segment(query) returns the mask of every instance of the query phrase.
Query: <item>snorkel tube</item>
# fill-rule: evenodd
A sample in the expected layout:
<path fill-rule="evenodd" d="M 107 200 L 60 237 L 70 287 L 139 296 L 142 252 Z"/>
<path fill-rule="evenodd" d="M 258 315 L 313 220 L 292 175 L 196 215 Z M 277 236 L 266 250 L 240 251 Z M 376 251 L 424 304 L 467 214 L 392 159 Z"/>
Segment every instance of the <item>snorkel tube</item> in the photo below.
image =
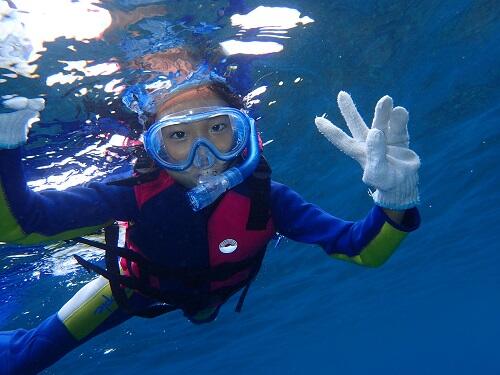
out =
<path fill-rule="evenodd" d="M 241 165 L 230 168 L 220 175 L 213 176 L 209 176 L 202 178 L 197 186 L 186 193 L 191 206 L 194 211 L 199 211 L 206 207 L 215 201 L 220 195 L 241 183 L 253 173 L 259 162 L 260 153 L 258 137 L 254 120 L 250 118 L 250 134 L 248 148 L 248 154 Z"/>

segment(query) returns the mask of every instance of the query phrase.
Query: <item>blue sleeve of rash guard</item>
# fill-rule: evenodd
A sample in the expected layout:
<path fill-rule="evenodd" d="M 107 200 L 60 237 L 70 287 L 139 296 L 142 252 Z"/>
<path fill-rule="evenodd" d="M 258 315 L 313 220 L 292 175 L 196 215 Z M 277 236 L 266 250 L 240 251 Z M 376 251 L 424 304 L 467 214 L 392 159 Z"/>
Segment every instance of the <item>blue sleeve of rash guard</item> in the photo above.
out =
<path fill-rule="evenodd" d="M 327 254 L 335 258 L 349 261 L 366 266 L 379 266 L 389 258 L 409 232 L 417 229 L 420 223 L 420 217 L 417 209 L 413 208 L 406 211 L 403 223 L 399 225 L 391 221 L 380 207 L 374 206 L 363 220 L 355 221 L 347 221 L 334 217 L 315 205 L 307 202 L 298 194 L 286 186 L 273 181 L 271 189 L 271 204 L 272 214 L 277 230 L 286 237 L 301 242 L 321 245 Z"/>
<path fill-rule="evenodd" d="M 133 219 L 138 211 L 133 188 L 113 186 L 102 183 L 91 183 L 85 186 L 70 188 L 63 191 L 48 190 L 37 193 L 29 189 L 26 182 L 21 161 L 21 149 L 0 150 L 0 223 L 0 242 L 15 244 L 29 244 L 42 243 L 67 239 L 95 232 L 99 229 L 108 225 L 115 220 L 126 221 Z"/>

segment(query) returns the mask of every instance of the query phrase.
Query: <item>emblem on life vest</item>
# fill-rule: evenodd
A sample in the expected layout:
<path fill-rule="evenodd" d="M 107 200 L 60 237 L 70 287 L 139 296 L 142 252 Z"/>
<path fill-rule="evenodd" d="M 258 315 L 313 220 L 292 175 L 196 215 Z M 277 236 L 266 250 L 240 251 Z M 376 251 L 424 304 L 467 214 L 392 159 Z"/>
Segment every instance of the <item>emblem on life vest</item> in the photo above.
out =
<path fill-rule="evenodd" d="M 238 245 L 236 240 L 232 239 L 226 239 L 219 244 L 219 249 L 222 253 L 227 254 L 234 252 L 237 248 Z"/>

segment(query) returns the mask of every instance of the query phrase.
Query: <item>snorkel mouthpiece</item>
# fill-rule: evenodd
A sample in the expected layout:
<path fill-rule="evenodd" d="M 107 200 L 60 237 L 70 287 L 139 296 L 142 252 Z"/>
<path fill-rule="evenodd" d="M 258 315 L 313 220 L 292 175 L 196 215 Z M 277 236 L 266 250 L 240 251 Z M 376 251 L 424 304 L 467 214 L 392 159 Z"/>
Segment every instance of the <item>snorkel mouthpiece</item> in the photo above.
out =
<path fill-rule="evenodd" d="M 257 166 L 259 161 L 260 153 L 258 138 L 254 120 L 250 118 L 250 136 L 247 156 L 243 163 L 239 166 L 230 168 L 220 175 L 212 176 L 207 176 L 200 178 L 200 184 L 186 193 L 191 206 L 194 211 L 199 211 L 211 204 L 226 191 L 231 189 L 241 183 L 253 173 Z"/>
<path fill-rule="evenodd" d="M 199 211 L 212 203 L 221 195 L 228 190 L 242 182 L 244 178 L 241 173 L 237 168 L 233 167 L 223 173 L 224 174 L 213 176 L 208 176 L 200 180 L 200 183 L 194 188 L 187 192 L 187 196 L 193 210 L 195 211 Z"/>

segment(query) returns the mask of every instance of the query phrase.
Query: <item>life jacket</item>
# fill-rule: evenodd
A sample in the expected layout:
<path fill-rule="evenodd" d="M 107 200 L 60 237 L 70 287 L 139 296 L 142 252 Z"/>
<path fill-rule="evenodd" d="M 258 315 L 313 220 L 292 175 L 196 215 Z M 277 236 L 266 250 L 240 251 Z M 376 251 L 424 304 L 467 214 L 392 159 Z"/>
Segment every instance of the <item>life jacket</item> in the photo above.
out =
<path fill-rule="evenodd" d="M 271 171 L 265 159 L 261 157 L 259 164 L 253 174 L 244 182 L 249 187 L 249 198 L 232 190 L 227 192 L 212 206 L 207 227 L 209 267 L 170 267 L 159 264 L 144 256 L 141 248 L 130 238 L 133 233 L 133 223 L 127 233 L 126 247 L 118 246 L 118 226 L 111 226 L 105 229 L 106 244 L 78 237 L 77 241 L 106 250 L 106 269 L 101 268 L 75 255 L 78 262 L 87 269 L 96 272 L 109 280 L 115 300 L 128 313 L 144 317 L 151 317 L 177 309 L 182 309 L 186 315 L 190 316 L 208 307 L 220 307 L 231 295 L 244 288 L 236 307 L 236 311 L 240 311 L 249 287 L 260 269 L 268 241 L 275 235 L 274 225 L 270 216 L 270 179 Z M 163 171 L 152 180 L 148 179 L 137 180 L 129 179 L 112 183 L 133 185 L 140 207 L 145 206 L 152 197 L 171 187 L 172 183 Z M 146 309 L 138 311 L 130 307 L 123 287 L 135 290 L 159 302 Z M 162 290 L 162 281 L 174 282 L 183 286 L 183 291 Z M 235 238 L 227 238 L 228 231 Z"/>

